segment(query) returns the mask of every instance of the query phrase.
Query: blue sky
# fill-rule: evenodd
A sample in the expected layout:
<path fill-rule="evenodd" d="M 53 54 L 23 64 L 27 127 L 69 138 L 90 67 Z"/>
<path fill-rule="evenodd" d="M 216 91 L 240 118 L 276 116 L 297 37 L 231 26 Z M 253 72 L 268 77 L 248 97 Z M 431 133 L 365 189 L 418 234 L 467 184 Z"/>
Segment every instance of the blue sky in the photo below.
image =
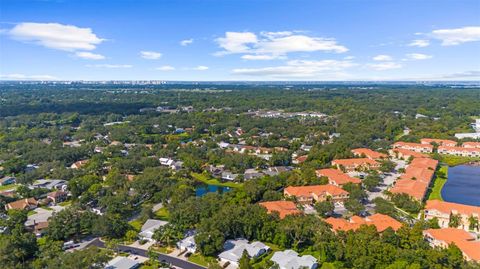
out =
<path fill-rule="evenodd" d="M 0 79 L 112 80 L 368 80 L 480 80 L 480 1 L 404 0 L 400 1 L 386 0 L 314 1 L 292 0 L 181 0 L 176 1 L 130 0 L 55 0 L 0 0 Z"/>

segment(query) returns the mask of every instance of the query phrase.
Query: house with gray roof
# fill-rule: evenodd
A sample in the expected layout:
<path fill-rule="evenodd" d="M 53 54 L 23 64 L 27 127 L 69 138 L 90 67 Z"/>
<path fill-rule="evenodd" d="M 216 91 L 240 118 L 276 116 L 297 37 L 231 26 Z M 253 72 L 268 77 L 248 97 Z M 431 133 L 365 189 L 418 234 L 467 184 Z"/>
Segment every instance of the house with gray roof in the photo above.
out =
<path fill-rule="evenodd" d="M 126 257 L 118 256 L 113 259 L 109 261 L 105 268 L 106 269 L 135 269 L 140 267 L 140 263 L 137 261 Z"/>
<path fill-rule="evenodd" d="M 161 227 L 167 224 L 168 224 L 168 222 L 159 220 L 152 219 L 148 219 L 143 225 L 139 234 L 139 235 L 142 239 L 151 241 L 153 240 L 152 237 L 155 231 L 156 230 Z"/>
<path fill-rule="evenodd" d="M 224 245 L 224 251 L 218 255 L 222 262 L 228 262 L 234 266 L 238 266 L 238 262 L 243 254 L 244 250 L 246 250 L 250 258 L 258 257 L 269 251 L 271 249 L 263 243 L 257 241 L 250 243 L 245 239 L 238 239 L 236 240 L 227 240 Z"/>
<path fill-rule="evenodd" d="M 310 255 L 299 256 L 298 253 L 292 250 L 287 250 L 283 251 L 276 251 L 270 260 L 277 264 L 280 269 L 301 269 L 305 268 L 312 269 L 316 269 L 318 265 L 317 259 Z"/>

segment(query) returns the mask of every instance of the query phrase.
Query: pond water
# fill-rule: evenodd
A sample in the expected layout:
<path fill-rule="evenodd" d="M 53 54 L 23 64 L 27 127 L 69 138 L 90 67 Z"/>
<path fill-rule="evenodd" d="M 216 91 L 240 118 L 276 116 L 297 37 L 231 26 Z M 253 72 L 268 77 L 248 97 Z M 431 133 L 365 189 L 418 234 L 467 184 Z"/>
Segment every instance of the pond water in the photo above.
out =
<path fill-rule="evenodd" d="M 222 193 L 227 192 L 231 190 L 229 187 L 225 187 L 213 185 L 201 184 L 203 185 L 199 185 L 195 190 L 196 192 L 196 196 L 199 197 L 211 192 L 215 192 Z"/>
<path fill-rule="evenodd" d="M 448 179 L 447 181 L 442 189 L 442 197 L 445 201 L 450 202 L 460 203 L 469 205 L 480 206 L 480 166 L 460 165 L 461 166 L 450 167 L 448 170 Z"/>

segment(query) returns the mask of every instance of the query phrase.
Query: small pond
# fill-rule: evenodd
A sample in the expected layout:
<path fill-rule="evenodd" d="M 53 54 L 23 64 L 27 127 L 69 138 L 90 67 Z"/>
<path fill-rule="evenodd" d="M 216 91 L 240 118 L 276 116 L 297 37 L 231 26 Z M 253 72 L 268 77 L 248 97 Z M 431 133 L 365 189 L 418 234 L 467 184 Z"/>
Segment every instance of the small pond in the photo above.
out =
<path fill-rule="evenodd" d="M 229 187 L 227 187 L 212 185 L 203 184 L 198 186 L 197 186 L 195 190 L 196 192 L 196 196 L 199 197 L 211 192 L 215 192 L 222 193 L 227 192 L 231 190 Z"/>
<path fill-rule="evenodd" d="M 457 166 L 448 168 L 448 179 L 442 189 L 442 197 L 445 201 L 477 206 L 480 206 L 480 166 L 466 165 L 461 165 Z"/>

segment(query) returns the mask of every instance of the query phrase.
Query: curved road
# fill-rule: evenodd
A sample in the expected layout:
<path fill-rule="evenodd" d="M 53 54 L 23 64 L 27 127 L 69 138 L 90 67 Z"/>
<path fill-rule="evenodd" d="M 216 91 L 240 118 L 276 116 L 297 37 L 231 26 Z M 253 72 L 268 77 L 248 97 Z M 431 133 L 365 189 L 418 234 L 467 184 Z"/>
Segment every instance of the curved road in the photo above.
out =
<path fill-rule="evenodd" d="M 159 258 L 160 261 L 164 261 L 169 263 L 177 267 L 179 267 L 185 269 L 205 269 L 206 267 L 201 266 L 181 259 L 171 256 L 156 252 L 158 254 Z M 125 252 L 127 251 L 131 252 L 133 251 L 137 255 L 143 256 L 148 258 L 148 250 L 127 246 L 121 245 L 117 248 L 121 251 Z M 97 239 L 93 240 L 88 246 L 94 246 L 102 248 L 106 247 L 105 246 L 104 242 L 103 242 L 97 238 Z"/>

